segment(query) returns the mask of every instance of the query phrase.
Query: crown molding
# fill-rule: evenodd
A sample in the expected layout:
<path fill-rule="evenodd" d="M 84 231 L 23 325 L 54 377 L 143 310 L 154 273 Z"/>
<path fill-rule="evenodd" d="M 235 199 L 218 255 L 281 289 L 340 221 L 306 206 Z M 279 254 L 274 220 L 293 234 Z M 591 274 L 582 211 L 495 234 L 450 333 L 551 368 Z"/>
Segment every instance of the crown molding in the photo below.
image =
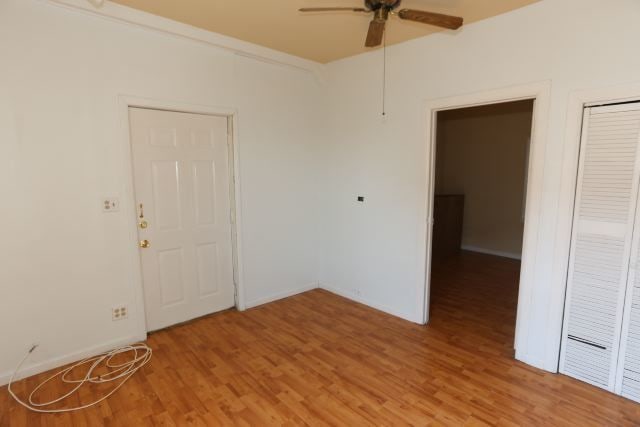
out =
<path fill-rule="evenodd" d="M 255 44 L 199 28 L 108 1 L 104 1 L 101 6 L 96 6 L 86 0 L 44 0 L 49 3 L 84 13 L 95 15 L 108 19 L 129 24 L 206 44 L 210 46 L 232 52 L 241 56 L 273 64 L 291 67 L 313 73 L 318 77 L 322 76 L 323 64 Z"/>

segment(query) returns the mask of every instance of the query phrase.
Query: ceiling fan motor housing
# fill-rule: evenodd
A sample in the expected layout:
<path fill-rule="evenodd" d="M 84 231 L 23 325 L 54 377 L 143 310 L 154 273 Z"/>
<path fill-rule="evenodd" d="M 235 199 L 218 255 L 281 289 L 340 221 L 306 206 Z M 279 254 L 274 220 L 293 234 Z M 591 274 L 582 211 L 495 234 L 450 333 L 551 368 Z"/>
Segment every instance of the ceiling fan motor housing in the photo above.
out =
<path fill-rule="evenodd" d="M 376 11 L 383 8 L 388 11 L 396 9 L 400 4 L 402 0 L 365 0 L 365 4 L 366 8 L 372 11 Z"/>

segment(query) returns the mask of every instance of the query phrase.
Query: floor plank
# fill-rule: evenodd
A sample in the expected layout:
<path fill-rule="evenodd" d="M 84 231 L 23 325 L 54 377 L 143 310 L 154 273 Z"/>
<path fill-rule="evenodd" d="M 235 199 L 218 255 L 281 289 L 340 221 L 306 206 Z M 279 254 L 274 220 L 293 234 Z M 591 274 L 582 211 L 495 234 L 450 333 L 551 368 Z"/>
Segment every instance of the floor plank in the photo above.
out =
<path fill-rule="evenodd" d="M 123 388 L 102 405 L 77 413 L 62 415 L 42 415 L 29 413 L 10 399 L 5 388 L 0 389 L 0 426 L 15 426 L 260 425 L 323 425 L 510 426 L 567 426 L 640 425 L 640 405 L 564 376 L 546 373 L 513 360 L 513 347 L 519 268 L 518 261 L 467 252 L 434 268 L 431 319 L 427 327 L 409 323 L 319 289 L 244 312 L 227 311 L 150 335 L 148 343 L 154 350 L 154 359 Z M 22 394 L 47 376 L 42 373 L 15 386 Z M 79 398 L 83 402 L 92 397 L 89 392 Z"/>

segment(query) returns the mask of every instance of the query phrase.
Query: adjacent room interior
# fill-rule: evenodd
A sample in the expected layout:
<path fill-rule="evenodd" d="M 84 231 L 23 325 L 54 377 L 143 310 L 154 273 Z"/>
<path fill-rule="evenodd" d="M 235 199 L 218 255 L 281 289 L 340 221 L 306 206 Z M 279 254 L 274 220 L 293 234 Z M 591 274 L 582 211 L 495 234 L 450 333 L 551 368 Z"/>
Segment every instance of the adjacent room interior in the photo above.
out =
<path fill-rule="evenodd" d="M 454 310 L 476 328 L 464 328 L 473 336 L 481 335 L 489 341 L 498 337 L 507 354 L 513 354 L 523 238 L 525 219 L 527 176 L 532 125 L 534 99 L 449 110 L 437 112 L 435 176 L 433 207 L 433 229 L 431 247 L 430 322 L 438 322 L 443 310 Z"/>
<path fill-rule="evenodd" d="M 277 425 L 640 426 L 640 121 L 640 3 L 636 0 L 206 0 L 0 0 L 0 224 L 0 426 Z"/>

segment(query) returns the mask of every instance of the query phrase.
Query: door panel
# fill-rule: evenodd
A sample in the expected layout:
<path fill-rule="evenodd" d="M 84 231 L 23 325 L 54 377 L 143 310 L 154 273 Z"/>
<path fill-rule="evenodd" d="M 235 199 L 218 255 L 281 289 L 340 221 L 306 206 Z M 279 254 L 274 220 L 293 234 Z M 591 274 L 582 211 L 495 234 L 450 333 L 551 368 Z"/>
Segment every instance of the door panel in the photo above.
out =
<path fill-rule="evenodd" d="M 623 105 L 589 108 L 585 109 L 574 219 L 560 365 L 560 372 L 614 392 L 616 384 L 616 370 L 620 345 L 620 338 L 632 240 L 632 234 L 640 174 L 640 105 Z"/>
<path fill-rule="evenodd" d="M 640 402 L 640 276 L 639 272 L 640 262 L 640 221 L 640 207 L 636 205 L 636 214 L 633 232 L 633 245 L 630 260 L 623 320 L 621 342 L 616 381 L 616 392 L 627 398 Z M 627 112 L 617 123 L 619 129 L 625 129 L 624 134 L 635 129 L 640 135 L 640 113 L 634 113 Z"/>
<path fill-rule="evenodd" d="M 184 301 L 185 293 L 185 285 L 183 279 L 183 275 L 184 254 L 182 248 L 157 251 L 157 256 L 158 260 L 157 262 L 159 270 L 159 281 L 161 296 L 162 307 L 166 307 Z"/>
<path fill-rule="evenodd" d="M 181 201 L 179 183 L 179 179 L 180 169 L 177 161 L 167 161 L 155 162 L 152 162 L 152 179 L 154 210 L 156 213 L 157 228 L 161 230 L 181 229 Z"/>
<path fill-rule="evenodd" d="M 216 220 L 215 216 L 216 200 L 215 173 L 215 167 L 213 162 L 205 161 L 196 161 L 193 165 L 193 173 L 195 197 L 195 209 L 196 221 L 198 225 L 215 225 Z"/>
<path fill-rule="evenodd" d="M 136 199 L 140 218 L 148 223 L 147 228 L 138 227 L 139 239 L 151 242 L 149 248 L 140 248 L 141 254 L 147 324 L 148 330 L 155 330 L 234 306 L 234 299 L 229 154 L 227 118 L 221 117 L 134 108 L 129 109 Z"/>
<path fill-rule="evenodd" d="M 217 244 L 213 243 L 207 244 L 199 245 L 197 249 L 198 275 L 199 297 L 206 297 L 218 292 L 219 288 L 219 276 L 218 278 L 219 269 L 218 265 L 219 261 Z"/>

